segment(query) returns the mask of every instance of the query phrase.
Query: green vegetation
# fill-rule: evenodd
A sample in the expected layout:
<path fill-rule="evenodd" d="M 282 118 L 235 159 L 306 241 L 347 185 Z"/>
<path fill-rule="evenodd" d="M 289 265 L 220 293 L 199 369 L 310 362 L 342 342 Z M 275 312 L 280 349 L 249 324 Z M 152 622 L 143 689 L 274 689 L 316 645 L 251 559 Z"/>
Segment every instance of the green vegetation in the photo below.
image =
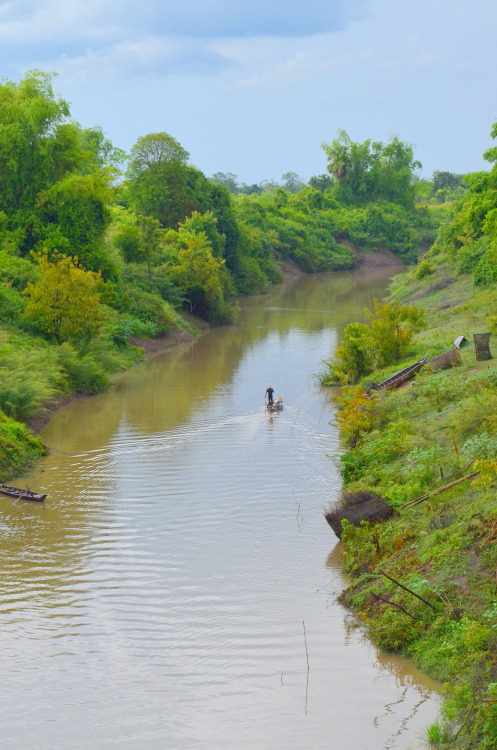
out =
<path fill-rule="evenodd" d="M 365 311 L 371 320 L 371 324 L 351 323 L 345 328 L 343 341 L 336 351 L 334 359 L 326 364 L 326 371 L 321 378 L 322 385 L 345 384 L 353 382 L 377 369 L 399 361 L 405 356 L 415 333 L 424 326 L 423 310 L 415 306 L 401 305 L 395 300 L 390 303 L 383 303 L 374 299 L 374 313 L 366 309 Z"/>
<path fill-rule="evenodd" d="M 181 313 L 193 313 L 215 326 L 232 322 L 237 312 L 237 295 L 262 293 L 268 284 L 282 281 L 281 262 L 291 260 L 306 272 L 349 269 L 355 265 L 355 249 L 372 252 L 387 247 L 408 262 L 414 262 L 443 217 L 432 186 L 419 191 L 412 148 L 393 137 L 389 143 L 353 143 L 343 131 L 325 150 L 328 173 L 311 178 L 307 186 L 293 171 L 284 173 L 281 185 L 269 180 L 253 186 L 239 185 L 235 175 L 218 173 L 210 179 L 190 164 L 188 151 L 171 135 L 163 131 L 140 136 L 128 155 L 113 146 L 99 127 L 83 128 L 71 119 L 70 105 L 53 90 L 53 75 L 36 70 L 28 72 L 20 82 L 0 82 L 0 357 L 10 377 L 0 376 L 0 407 L 6 415 L 23 421 L 33 419 L 46 405 L 72 392 L 95 393 L 108 386 L 112 373 L 137 361 L 144 351 L 134 344 L 188 327 Z M 423 191 L 423 204 L 415 203 Z M 455 189 L 450 180 L 444 188 Z"/>
<path fill-rule="evenodd" d="M 394 279 L 386 309 L 423 304 L 426 326 L 406 342 L 402 362 L 374 375 L 379 380 L 426 354 L 433 357 L 451 348 L 456 336 L 465 335 L 469 344 L 460 351 L 461 364 L 437 372 L 426 366 L 407 387 L 368 398 L 360 385 L 343 388 L 338 418 L 345 450 L 337 456 L 346 492 L 370 491 L 385 498 L 396 512 L 390 520 L 375 526 L 363 522 L 359 528 L 344 522 L 345 566 L 353 581 L 340 598 L 357 612 L 373 640 L 384 649 L 402 652 L 445 685 L 446 699 L 440 719 L 427 731 L 432 749 L 479 750 L 497 747 L 497 504 L 497 360 L 476 361 L 471 334 L 496 330 L 496 278 L 495 274 L 497 165 L 488 172 L 468 177 L 468 188 L 455 205 L 452 223 L 442 226 L 432 249 L 414 269 Z M 373 350 L 362 347 L 363 336 L 371 343 L 372 327 L 353 325 L 334 365 L 345 367 L 358 379 L 364 375 L 361 357 Z M 493 148 L 486 155 L 490 162 L 497 162 L 497 151 Z M 391 578 L 409 589 L 400 588 Z"/>

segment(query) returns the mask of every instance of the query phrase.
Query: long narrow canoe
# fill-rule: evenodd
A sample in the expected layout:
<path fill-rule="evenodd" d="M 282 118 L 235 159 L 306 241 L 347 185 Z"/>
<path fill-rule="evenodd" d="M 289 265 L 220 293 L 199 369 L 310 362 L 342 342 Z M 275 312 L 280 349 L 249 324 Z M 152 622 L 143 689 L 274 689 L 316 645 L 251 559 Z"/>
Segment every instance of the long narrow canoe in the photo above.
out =
<path fill-rule="evenodd" d="M 412 365 L 398 372 L 386 380 L 379 384 L 371 386 L 371 390 L 389 390 L 399 386 L 411 378 L 420 370 L 427 360 L 427 354 L 423 358 Z"/>
<path fill-rule="evenodd" d="M 40 502 L 44 501 L 47 496 L 46 494 L 41 494 L 33 492 L 27 489 L 23 489 L 11 486 L 0 484 L 0 493 L 8 495 L 14 497 L 18 499 L 28 500 Z"/>

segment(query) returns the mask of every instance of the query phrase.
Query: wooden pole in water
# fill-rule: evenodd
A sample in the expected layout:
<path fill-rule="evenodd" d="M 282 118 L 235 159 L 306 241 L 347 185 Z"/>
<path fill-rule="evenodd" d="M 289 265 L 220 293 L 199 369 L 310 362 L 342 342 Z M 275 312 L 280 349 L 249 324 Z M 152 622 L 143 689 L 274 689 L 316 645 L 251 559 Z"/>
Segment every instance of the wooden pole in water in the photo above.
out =
<path fill-rule="evenodd" d="M 324 411 L 325 405 L 323 404 L 319 419 L 316 429 L 316 433 L 317 433 L 322 416 Z"/>
<path fill-rule="evenodd" d="M 297 415 L 294 422 L 292 427 L 291 434 L 293 433 L 293 430 L 296 423 L 297 419 L 299 415 L 300 409 L 299 409 L 297 413 Z"/>
<path fill-rule="evenodd" d="M 304 640 L 305 646 L 306 655 L 307 663 L 307 671 L 308 673 L 310 669 L 308 651 L 306 635 L 305 621 L 303 621 Z"/>

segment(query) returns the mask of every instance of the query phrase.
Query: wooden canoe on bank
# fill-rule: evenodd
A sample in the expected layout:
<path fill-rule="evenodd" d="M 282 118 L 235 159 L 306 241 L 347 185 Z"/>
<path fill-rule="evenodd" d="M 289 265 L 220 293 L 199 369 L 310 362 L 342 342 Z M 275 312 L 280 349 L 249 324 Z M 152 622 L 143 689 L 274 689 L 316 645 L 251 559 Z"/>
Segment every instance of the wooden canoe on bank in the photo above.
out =
<path fill-rule="evenodd" d="M 379 384 L 372 385 L 370 390 L 389 390 L 398 387 L 411 378 L 420 370 L 427 360 L 427 354 L 423 358 L 412 365 L 398 372 L 386 380 Z"/>
<path fill-rule="evenodd" d="M 27 489 L 23 489 L 11 486 L 0 484 L 0 493 L 14 497 L 18 499 L 28 500 L 40 502 L 44 501 L 47 495 L 33 492 Z"/>

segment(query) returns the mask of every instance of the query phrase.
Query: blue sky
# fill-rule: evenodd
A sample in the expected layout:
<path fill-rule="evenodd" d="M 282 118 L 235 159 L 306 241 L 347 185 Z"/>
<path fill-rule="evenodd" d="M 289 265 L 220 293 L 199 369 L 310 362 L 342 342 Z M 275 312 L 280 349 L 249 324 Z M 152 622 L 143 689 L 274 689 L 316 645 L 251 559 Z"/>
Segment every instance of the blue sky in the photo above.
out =
<path fill-rule="evenodd" d="M 427 178 L 437 169 L 462 173 L 487 168 L 481 154 L 492 145 L 489 132 L 497 117 L 497 0 L 418 0 L 416 4 L 393 0 L 205 0 L 60 0 L 0 0 L 0 75 L 15 82 L 31 67 L 58 73 L 55 90 L 71 102 L 72 116 L 84 126 L 100 125 L 115 145 L 128 151 L 137 138 L 151 132 L 168 131 L 190 154 L 190 161 L 208 175 L 218 171 L 233 172 L 247 184 L 267 179 L 280 180 L 283 172 L 295 171 L 304 179 L 325 172 L 326 161 L 320 144 L 332 141 L 339 129 L 345 129 L 353 140 L 388 140 L 393 134 L 413 145 Z"/>

